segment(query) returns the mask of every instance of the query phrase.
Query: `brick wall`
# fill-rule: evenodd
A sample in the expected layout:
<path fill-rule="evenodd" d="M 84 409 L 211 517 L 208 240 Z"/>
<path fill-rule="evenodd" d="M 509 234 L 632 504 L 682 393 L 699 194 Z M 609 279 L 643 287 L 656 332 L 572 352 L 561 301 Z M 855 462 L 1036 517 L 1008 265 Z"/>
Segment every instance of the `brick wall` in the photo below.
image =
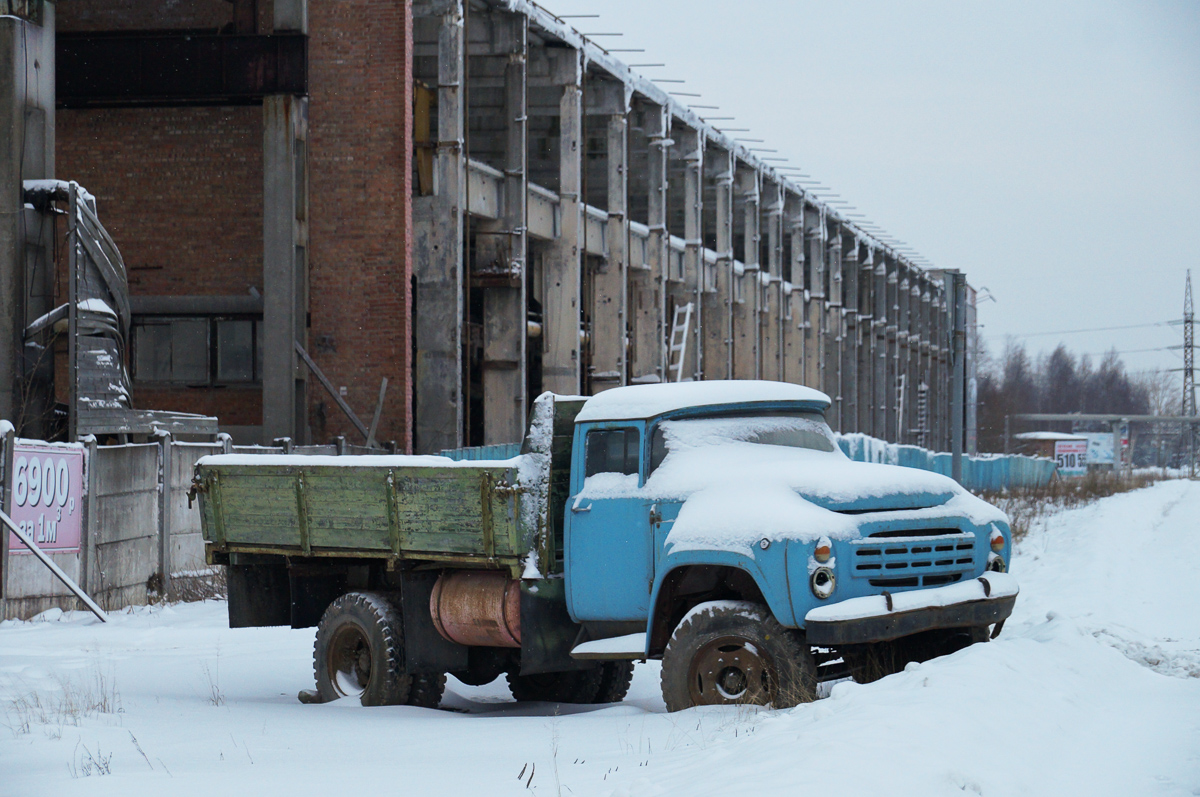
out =
<path fill-rule="evenodd" d="M 310 0 L 310 95 L 308 135 L 310 327 L 308 348 L 334 385 L 347 387 L 346 399 L 364 421 L 369 423 L 383 376 L 390 382 L 378 437 L 411 447 L 410 304 L 411 0 Z M 79 181 L 98 197 L 100 217 L 122 250 L 134 295 L 230 295 L 262 287 L 262 110 L 256 107 L 59 110 L 57 124 L 57 177 Z M 78 0 L 60 5 L 59 30 L 120 30 L 221 27 L 230 20 L 232 5 L 224 0 L 188 0 L 149 5 L 130 0 Z M 137 406 L 215 414 L 227 425 L 255 425 L 261 422 L 261 397 L 252 390 L 138 390 L 133 397 Z M 361 438 L 315 380 L 310 380 L 308 415 L 316 443 L 341 433 L 358 443 Z M 269 31 L 270 3 L 259 0 L 259 29 Z"/>
<path fill-rule="evenodd" d="M 309 5 L 310 47 L 309 167 L 311 348 L 314 358 L 336 386 L 347 386 L 347 400 L 366 424 L 370 421 L 382 376 L 390 382 L 379 437 L 409 447 L 411 423 L 410 378 L 411 172 L 410 3 L 391 0 L 313 0 Z M 311 428 L 318 441 L 339 433 L 357 442 L 359 436 L 314 379 L 310 384 L 309 400 Z"/>

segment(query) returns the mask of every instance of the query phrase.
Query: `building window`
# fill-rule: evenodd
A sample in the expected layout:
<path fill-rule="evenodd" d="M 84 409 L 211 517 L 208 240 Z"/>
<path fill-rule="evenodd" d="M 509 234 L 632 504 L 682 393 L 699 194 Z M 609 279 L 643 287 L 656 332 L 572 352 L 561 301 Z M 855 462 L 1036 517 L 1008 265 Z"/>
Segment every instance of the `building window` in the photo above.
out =
<path fill-rule="evenodd" d="M 149 316 L 134 318 L 134 377 L 138 382 L 211 386 L 260 383 L 262 369 L 261 320 L 254 318 L 226 317 L 160 317 Z"/>

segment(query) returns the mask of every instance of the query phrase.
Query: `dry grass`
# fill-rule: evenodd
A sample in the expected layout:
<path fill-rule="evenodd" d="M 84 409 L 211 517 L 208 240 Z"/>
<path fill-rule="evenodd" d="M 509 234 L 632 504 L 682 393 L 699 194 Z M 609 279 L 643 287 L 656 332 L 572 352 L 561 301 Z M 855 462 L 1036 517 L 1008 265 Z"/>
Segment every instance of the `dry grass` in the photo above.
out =
<path fill-rule="evenodd" d="M 156 572 L 147 582 L 147 601 L 152 604 L 167 602 L 198 602 L 206 600 L 227 598 L 228 590 L 226 571 L 225 566 L 215 566 L 194 570 L 174 573 L 171 579 L 170 588 L 164 596 L 162 576 Z"/>
<path fill-rule="evenodd" d="M 115 715 L 123 711 L 114 678 L 96 665 L 81 680 L 60 679 L 58 692 L 49 695 L 34 691 L 9 701 L 6 711 L 8 728 L 17 736 L 31 733 L 35 726 L 44 728 L 50 738 L 61 738 L 65 726 L 79 726 L 83 719 L 100 714 Z"/>
<path fill-rule="evenodd" d="M 1044 487 L 979 493 L 980 497 L 995 505 L 1008 514 L 1014 541 L 1022 539 L 1034 524 L 1048 516 L 1063 510 L 1083 506 L 1101 498 L 1146 487 L 1162 479 L 1162 477 L 1143 472 L 1128 476 L 1102 471 L 1093 471 L 1079 479 L 1056 479 Z"/>

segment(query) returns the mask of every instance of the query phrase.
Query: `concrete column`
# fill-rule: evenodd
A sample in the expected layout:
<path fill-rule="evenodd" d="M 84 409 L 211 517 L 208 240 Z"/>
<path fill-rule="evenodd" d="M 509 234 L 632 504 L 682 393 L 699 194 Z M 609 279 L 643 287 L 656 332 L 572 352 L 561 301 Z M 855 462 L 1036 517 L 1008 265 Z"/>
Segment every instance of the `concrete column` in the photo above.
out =
<path fill-rule="evenodd" d="M 717 260 L 714 267 L 712 290 L 704 294 L 704 378 L 709 379 L 732 379 L 732 330 L 733 260 L 733 206 L 734 158 L 730 152 L 716 152 L 715 157 L 715 231 Z"/>
<path fill-rule="evenodd" d="M 21 435 L 43 437 L 48 433 L 53 405 L 53 361 L 47 350 L 24 340 L 26 325 L 54 307 L 54 222 L 24 207 L 23 180 L 54 178 L 55 4 L 44 3 L 41 26 L 13 15 L 0 17 L 0 129 L 5 133 L 0 138 L 0 419 L 13 421 Z"/>
<path fill-rule="evenodd" d="M 825 348 L 826 326 L 825 322 L 826 246 L 826 232 L 823 208 L 810 206 L 805 212 L 805 220 L 809 278 L 810 278 L 806 333 L 806 384 L 819 390 L 825 390 Z"/>
<path fill-rule="evenodd" d="M 579 51 L 563 50 L 552 53 L 551 68 L 557 83 L 563 86 L 560 101 L 560 235 L 550 246 L 544 262 L 544 327 L 543 382 L 546 389 L 561 394 L 579 394 L 581 390 L 580 326 L 581 320 L 581 258 L 584 204 L 581 197 L 582 151 L 582 74 Z"/>
<path fill-rule="evenodd" d="M 684 185 L 684 284 L 683 293 L 693 305 L 692 325 L 687 343 L 686 356 L 683 363 L 683 378 L 701 379 L 703 368 L 703 329 L 707 321 L 704 317 L 702 300 L 704 277 L 702 222 L 703 214 L 703 179 L 705 142 L 703 136 L 692 130 L 682 130 L 676 136 L 677 144 L 681 149 L 685 162 Z"/>
<path fill-rule="evenodd" d="M 874 415 L 874 331 L 873 327 L 874 313 L 874 249 L 864 245 L 862 261 L 859 270 L 859 289 L 858 306 L 859 310 L 856 339 L 856 370 L 858 377 L 858 417 L 856 429 L 866 434 L 872 434 Z"/>
<path fill-rule="evenodd" d="M 829 293 L 825 308 L 825 332 L 822 345 L 824 365 L 822 390 L 834 400 L 828 413 L 831 427 L 836 431 L 843 431 L 842 421 L 844 405 L 841 377 L 842 373 L 841 352 L 844 334 L 843 307 L 842 241 L 839 227 L 835 225 L 831 232 L 827 249 L 827 266 Z"/>
<path fill-rule="evenodd" d="M 871 435 L 881 439 L 888 439 L 887 425 L 888 387 L 888 348 L 887 257 L 881 254 L 872 276 L 873 281 L 872 324 L 873 398 L 874 413 Z"/>
<path fill-rule="evenodd" d="M 841 267 L 842 279 L 842 306 L 840 316 L 839 352 L 840 356 L 839 392 L 842 397 L 841 432 L 860 432 L 858 424 L 858 381 L 857 377 L 858 297 L 859 256 L 857 242 L 851 237 L 843 250 Z"/>
<path fill-rule="evenodd" d="M 293 348 L 296 341 L 307 348 L 306 329 L 308 304 L 307 289 L 307 205 L 306 148 L 307 104 L 306 98 L 287 95 L 272 95 L 263 100 L 264 126 L 263 167 L 264 180 L 263 235 L 263 348 L 268 353 L 263 360 L 263 443 L 284 436 L 301 443 L 307 443 L 306 390 L 307 373 Z"/>
<path fill-rule="evenodd" d="M 649 105 L 643 110 L 643 125 L 648 144 L 648 200 L 647 223 L 649 234 L 647 245 L 647 269 L 638 272 L 632 286 L 634 297 L 633 381 L 638 382 L 652 382 L 666 379 L 665 364 L 665 311 L 667 252 L 666 213 L 667 171 L 668 148 L 672 145 L 669 113 L 665 107 Z"/>
<path fill-rule="evenodd" d="M 742 259 L 745 273 L 740 277 L 739 301 L 734 310 L 734 344 L 733 370 L 735 379 L 759 379 L 761 372 L 761 332 L 759 318 L 762 292 L 759 285 L 760 209 L 760 187 L 758 170 L 744 166 L 736 171 L 736 189 L 743 202 L 744 233 Z"/>
<path fill-rule="evenodd" d="M 804 237 L 803 196 L 787 196 L 785 204 L 785 222 L 790 239 L 790 250 L 789 279 L 792 289 L 786 300 L 790 309 L 785 315 L 785 344 L 783 381 L 805 384 L 805 317 L 806 302 L 804 296 L 805 241 Z"/>
<path fill-rule="evenodd" d="M 414 399 L 414 452 L 429 453 L 461 445 L 463 429 L 463 305 L 465 186 L 463 83 L 464 79 L 464 33 L 462 0 L 445 0 L 445 13 L 441 15 L 438 37 L 438 123 L 433 196 L 414 198 L 414 275 L 416 284 L 413 317 L 413 332 L 416 345 Z"/>
<path fill-rule="evenodd" d="M 500 17 L 510 27 L 508 39 L 512 46 L 504 71 L 505 167 L 503 209 L 498 230 L 487 236 L 482 229 L 476 238 L 477 254 L 485 243 L 496 249 L 499 262 L 507 266 L 508 282 L 485 288 L 483 294 L 483 343 L 484 445 L 521 442 L 525 429 L 527 410 L 527 274 L 527 154 L 526 61 L 528 17 L 518 14 Z"/>
<path fill-rule="evenodd" d="M 899 324 L 899 266 L 894 258 L 889 260 L 886 293 L 886 322 L 887 351 L 884 390 L 886 397 L 886 423 L 884 439 L 893 442 L 900 442 L 898 431 L 899 348 L 898 344 Z"/>
<path fill-rule="evenodd" d="M 606 112 L 607 190 L 608 216 L 606 226 L 607 258 L 592 275 L 592 365 L 591 384 L 593 393 L 627 384 L 627 308 L 629 232 L 628 221 L 628 97 L 623 84 L 607 83 L 602 111 Z"/>
<path fill-rule="evenodd" d="M 897 443 L 910 443 L 909 431 L 912 427 L 911 419 L 910 384 L 912 380 L 910 352 L 910 329 L 911 325 L 910 308 L 910 268 L 902 263 L 900 267 L 897 295 L 897 373 L 899 394 L 897 400 L 898 410 Z"/>
<path fill-rule="evenodd" d="M 764 210 L 767 229 L 766 233 L 768 248 L 767 271 L 770 277 L 770 283 L 764 286 L 764 309 L 761 326 L 763 337 L 762 378 L 779 381 L 783 379 L 783 295 L 783 223 L 784 201 L 782 186 L 774 183 L 764 188 L 765 205 Z"/>

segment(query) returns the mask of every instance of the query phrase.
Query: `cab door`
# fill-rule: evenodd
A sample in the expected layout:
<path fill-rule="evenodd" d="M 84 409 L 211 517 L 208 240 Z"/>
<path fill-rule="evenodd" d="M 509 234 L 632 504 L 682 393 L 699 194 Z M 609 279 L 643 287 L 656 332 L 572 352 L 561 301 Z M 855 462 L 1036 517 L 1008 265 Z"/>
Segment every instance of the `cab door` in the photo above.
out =
<path fill-rule="evenodd" d="M 639 496 L 642 479 L 642 432 L 638 426 L 603 424 L 583 432 L 583 451 L 576 450 L 572 471 L 572 491 L 565 508 L 565 571 L 570 615 L 577 621 L 600 621 L 645 620 L 649 611 L 650 590 L 653 580 L 652 534 L 650 520 L 650 503 Z"/>

